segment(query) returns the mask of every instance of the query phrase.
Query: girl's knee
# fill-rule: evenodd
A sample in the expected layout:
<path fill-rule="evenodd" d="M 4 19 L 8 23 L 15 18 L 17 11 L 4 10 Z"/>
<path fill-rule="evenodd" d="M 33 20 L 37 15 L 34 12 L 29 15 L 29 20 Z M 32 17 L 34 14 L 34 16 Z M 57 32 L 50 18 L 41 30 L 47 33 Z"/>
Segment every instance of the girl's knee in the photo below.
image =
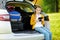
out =
<path fill-rule="evenodd" d="M 52 34 L 50 31 L 47 33 Z"/>
<path fill-rule="evenodd" d="M 49 34 L 46 30 L 44 33 L 45 35 L 49 35 Z"/>
<path fill-rule="evenodd" d="M 53 35 L 51 34 L 53 33 L 49 32 L 50 35 Z"/>

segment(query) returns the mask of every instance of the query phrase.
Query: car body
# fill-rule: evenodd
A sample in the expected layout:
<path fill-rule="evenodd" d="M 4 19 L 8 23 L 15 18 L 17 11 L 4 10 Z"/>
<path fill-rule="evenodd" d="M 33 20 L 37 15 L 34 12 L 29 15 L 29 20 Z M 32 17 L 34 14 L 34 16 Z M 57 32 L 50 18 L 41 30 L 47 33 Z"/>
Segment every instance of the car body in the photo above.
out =
<path fill-rule="evenodd" d="M 41 34 L 35 31 L 35 30 L 32 30 L 32 28 L 30 24 L 30 19 L 32 14 L 34 13 L 34 5 L 31 4 L 32 3 L 26 2 L 27 1 L 23 2 L 23 1 L 9 1 L 9 2 L 6 2 L 5 9 L 4 8 L 0 9 L 0 40 L 44 40 L 44 34 Z M 11 5 L 19 8 L 14 9 L 21 13 L 22 18 L 20 22 L 15 22 L 13 23 L 11 22 L 11 20 L 10 20 L 10 16 L 7 9 L 7 7 L 8 5 Z M 47 24 L 46 25 L 50 22 L 48 22 L 49 19 L 47 20 L 47 19 L 45 19 L 45 21 Z M 23 23 L 23 26 L 20 25 L 21 23 L 20 22 L 22 22 Z M 46 15 L 45 14 L 43 14 L 45 17 L 46 18 Z M 15 26 L 19 24 L 20 26 Z M 21 30 L 19 30 L 20 28 Z M 20 8 L 20 9 L 19 9 Z M 47 23 L 48 22 L 48 23 Z M 22 27 L 23 27 L 23 28 Z M 21 29 L 22 28 L 22 29 Z"/>
<path fill-rule="evenodd" d="M 2 13 L 4 14 L 0 14 L 0 15 L 4 15 L 1 17 L 0 18 L 0 40 L 43 40 L 44 39 L 44 35 L 42 34 L 40 34 L 34 31 L 22 31 L 24 32 L 21 31 L 17 32 L 19 31 L 15 32 L 12 32 L 11 23 L 10 25 L 10 20 L 6 20 L 9 19 L 9 15 L 6 14 L 8 14 L 7 10 L 0 10 L 0 13 Z M 3 17 L 2 19 L 3 16 L 5 19 L 3 20 L 2 21 Z M 4 16 L 5 16 L 6 17 L 4 17 Z"/>

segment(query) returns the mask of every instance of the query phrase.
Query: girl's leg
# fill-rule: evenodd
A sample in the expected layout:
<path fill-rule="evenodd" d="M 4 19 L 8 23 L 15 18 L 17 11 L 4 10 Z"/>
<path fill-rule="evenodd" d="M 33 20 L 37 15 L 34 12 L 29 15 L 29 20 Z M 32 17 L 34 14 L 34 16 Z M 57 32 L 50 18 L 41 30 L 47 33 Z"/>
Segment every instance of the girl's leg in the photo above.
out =
<path fill-rule="evenodd" d="M 50 37 L 48 36 L 50 36 L 48 32 L 47 31 L 42 28 L 44 27 L 36 27 L 35 30 L 43 34 L 44 34 L 45 40 L 50 40 Z"/>
<path fill-rule="evenodd" d="M 50 36 L 50 40 L 52 40 L 52 33 L 49 31 L 51 30 L 49 30 L 45 27 L 42 28 L 48 32 Z"/>
<path fill-rule="evenodd" d="M 45 27 L 44 27 L 42 28 L 44 29 L 49 32 L 51 31 L 47 28 Z"/>

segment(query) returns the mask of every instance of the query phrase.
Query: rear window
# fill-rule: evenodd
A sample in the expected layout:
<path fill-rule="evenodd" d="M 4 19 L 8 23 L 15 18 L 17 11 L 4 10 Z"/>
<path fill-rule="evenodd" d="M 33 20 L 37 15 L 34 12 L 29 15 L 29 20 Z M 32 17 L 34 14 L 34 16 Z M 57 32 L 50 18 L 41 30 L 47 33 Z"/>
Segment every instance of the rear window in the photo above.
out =
<path fill-rule="evenodd" d="M 6 4 L 9 5 L 17 7 L 20 7 L 22 11 L 23 10 L 27 12 L 34 12 L 34 9 L 32 5 L 25 2 L 26 3 L 22 2 L 10 2 Z"/>

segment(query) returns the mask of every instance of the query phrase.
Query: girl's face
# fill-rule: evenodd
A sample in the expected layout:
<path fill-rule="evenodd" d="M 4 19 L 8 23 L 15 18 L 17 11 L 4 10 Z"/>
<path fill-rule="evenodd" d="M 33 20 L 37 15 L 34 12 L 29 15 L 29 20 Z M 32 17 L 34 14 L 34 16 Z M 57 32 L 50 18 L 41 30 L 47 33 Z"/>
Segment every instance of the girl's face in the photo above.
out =
<path fill-rule="evenodd" d="M 41 13 L 41 8 L 37 7 L 35 11 L 37 12 L 35 13 Z"/>

